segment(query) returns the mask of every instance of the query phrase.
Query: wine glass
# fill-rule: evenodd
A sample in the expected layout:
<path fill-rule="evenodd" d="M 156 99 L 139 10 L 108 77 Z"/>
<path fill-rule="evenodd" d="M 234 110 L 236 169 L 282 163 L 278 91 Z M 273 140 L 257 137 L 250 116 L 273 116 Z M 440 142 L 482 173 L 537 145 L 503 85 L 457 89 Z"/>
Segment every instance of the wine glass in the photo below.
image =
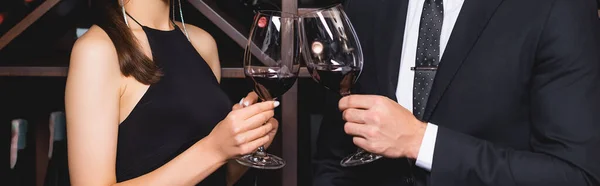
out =
<path fill-rule="evenodd" d="M 338 93 L 342 96 L 346 96 L 351 94 L 351 90 L 361 73 L 363 65 L 363 56 L 361 46 L 353 27 L 344 11 L 342 6 L 339 4 L 331 7 L 317 10 L 303 14 L 299 23 L 301 39 L 303 43 L 302 55 L 309 71 L 314 80 L 323 86 L 330 90 Z M 360 165 L 372 162 L 383 157 L 365 151 L 359 148 L 357 152 L 348 156 L 341 161 L 341 165 L 345 167 Z"/>
<path fill-rule="evenodd" d="M 282 95 L 293 86 L 296 81 L 299 70 L 299 59 L 300 47 L 297 27 L 299 18 L 294 14 L 275 11 L 257 11 L 245 50 L 244 61 L 244 72 L 246 77 L 252 85 L 254 90 L 262 101 L 268 101 L 273 100 Z M 256 152 L 237 158 L 237 162 L 246 166 L 262 169 L 278 169 L 285 166 L 285 161 L 281 158 L 271 154 L 266 153 L 264 147 L 261 146 Z"/>

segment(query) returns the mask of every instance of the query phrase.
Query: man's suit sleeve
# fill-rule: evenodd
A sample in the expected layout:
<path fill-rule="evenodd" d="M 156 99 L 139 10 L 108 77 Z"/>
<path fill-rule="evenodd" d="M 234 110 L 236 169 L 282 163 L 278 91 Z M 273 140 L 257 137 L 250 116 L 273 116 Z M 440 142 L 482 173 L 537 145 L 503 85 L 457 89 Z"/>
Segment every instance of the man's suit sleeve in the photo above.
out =
<path fill-rule="evenodd" d="M 599 21 L 596 15 L 594 0 L 556 0 L 548 16 L 539 41 L 530 89 L 530 119 L 532 132 L 530 141 L 531 151 L 521 151 L 502 147 L 480 139 L 444 127 L 440 122 L 431 173 L 431 186 L 457 185 L 498 186 L 600 186 L 600 36 Z"/>
<path fill-rule="evenodd" d="M 361 178 L 359 171 L 360 171 L 360 167 L 346 168 L 341 167 L 340 162 L 344 157 L 356 151 L 357 147 L 352 142 L 352 137 L 346 134 L 343 128 L 344 123 L 340 112 L 337 108 L 337 102 L 340 96 L 336 96 L 331 93 L 327 93 L 328 95 L 326 99 L 325 115 L 319 131 L 317 143 L 317 151 L 316 156 L 313 161 L 314 163 L 314 175 L 313 186 L 358 186 L 360 181 L 356 179 Z"/>

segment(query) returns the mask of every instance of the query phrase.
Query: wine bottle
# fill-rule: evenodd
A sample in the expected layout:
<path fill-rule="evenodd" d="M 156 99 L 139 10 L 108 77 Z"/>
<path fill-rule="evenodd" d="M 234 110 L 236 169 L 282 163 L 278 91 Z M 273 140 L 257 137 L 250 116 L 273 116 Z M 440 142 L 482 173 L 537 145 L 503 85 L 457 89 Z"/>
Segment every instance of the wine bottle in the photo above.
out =
<path fill-rule="evenodd" d="M 39 6 L 43 1 L 41 0 L 21 0 L 23 1 L 23 5 L 25 6 L 28 13 L 29 13 Z"/>
<path fill-rule="evenodd" d="M 0 0 L 0 36 L 3 35 L 22 18 L 23 12 L 23 8 L 22 3 L 12 0 Z"/>
<path fill-rule="evenodd" d="M 0 0 L 0 11 L 3 15 L 3 19 L 4 19 L 0 25 L 0 35 L 2 35 L 19 22 L 28 14 L 33 11 L 32 7 L 37 7 L 36 2 L 28 3 L 24 0 Z M 40 0 L 34 0 L 37 1 L 42 1 Z"/>
<path fill-rule="evenodd" d="M 19 186 L 22 185 L 26 185 L 32 182 L 28 181 L 27 182 L 29 163 L 25 157 L 25 152 L 27 145 L 27 139 L 28 122 L 23 119 L 13 119 L 11 125 L 12 123 L 12 127 L 13 135 L 11 141 L 11 146 L 10 165 L 11 171 L 10 169 L 9 185 Z"/>
<path fill-rule="evenodd" d="M 49 123 L 50 135 L 49 154 L 48 152 L 49 161 L 46 174 L 45 181 L 45 186 L 66 186 L 70 185 L 69 178 L 67 156 L 66 131 L 66 121 L 65 114 L 60 111 L 50 113 L 50 119 Z"/>
<path fill-rule="evenodd" d="M 7 13 L 3 12 L 0 12 L 0 26 L 1 26 L 5 19 L 6 14 L 5 16 L 5 14 Z"/>

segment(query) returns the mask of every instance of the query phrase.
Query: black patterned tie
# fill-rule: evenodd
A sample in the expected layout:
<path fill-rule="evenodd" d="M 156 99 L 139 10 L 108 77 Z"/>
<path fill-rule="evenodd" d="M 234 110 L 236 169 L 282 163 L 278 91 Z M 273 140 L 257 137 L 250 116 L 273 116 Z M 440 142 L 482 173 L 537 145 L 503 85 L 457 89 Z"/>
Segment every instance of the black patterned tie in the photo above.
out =
<path fill-rule="evenodd" d="M 421 16 L 416 59 L 416 67 L 411 68 L 415 71 L 414 81 L 413 100 L 413 113 L 418 119 L 422 119 L 423 117 L 436 72 L 440 59 L 440 38 L 443 21 L 443 0 L 425 0 L 423 7 L 423 11 Z"/>

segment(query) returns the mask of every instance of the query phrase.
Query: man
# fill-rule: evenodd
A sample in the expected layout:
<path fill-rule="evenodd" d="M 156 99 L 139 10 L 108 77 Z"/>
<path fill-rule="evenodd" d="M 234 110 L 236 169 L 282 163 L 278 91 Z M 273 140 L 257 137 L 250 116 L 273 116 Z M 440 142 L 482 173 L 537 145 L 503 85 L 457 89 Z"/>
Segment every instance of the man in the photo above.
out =
<path fill-rule="evenodd" d="M 361 41 L 365 66 L 355 89 L 357 94 L 345 97 L 339 101 L 333 97 L 319 134 L 318 149 L 315 165 L 315 186 L 400 186 L 408 185 L 453 186 L 583 186 L 600 185 L 600 29 L 595 0 L 348 0 L 343 5 Z M 371 163 L 352 167 L 340 167 L 340 160 L 356 150 L 357 146 L 385 157 Z"/>

